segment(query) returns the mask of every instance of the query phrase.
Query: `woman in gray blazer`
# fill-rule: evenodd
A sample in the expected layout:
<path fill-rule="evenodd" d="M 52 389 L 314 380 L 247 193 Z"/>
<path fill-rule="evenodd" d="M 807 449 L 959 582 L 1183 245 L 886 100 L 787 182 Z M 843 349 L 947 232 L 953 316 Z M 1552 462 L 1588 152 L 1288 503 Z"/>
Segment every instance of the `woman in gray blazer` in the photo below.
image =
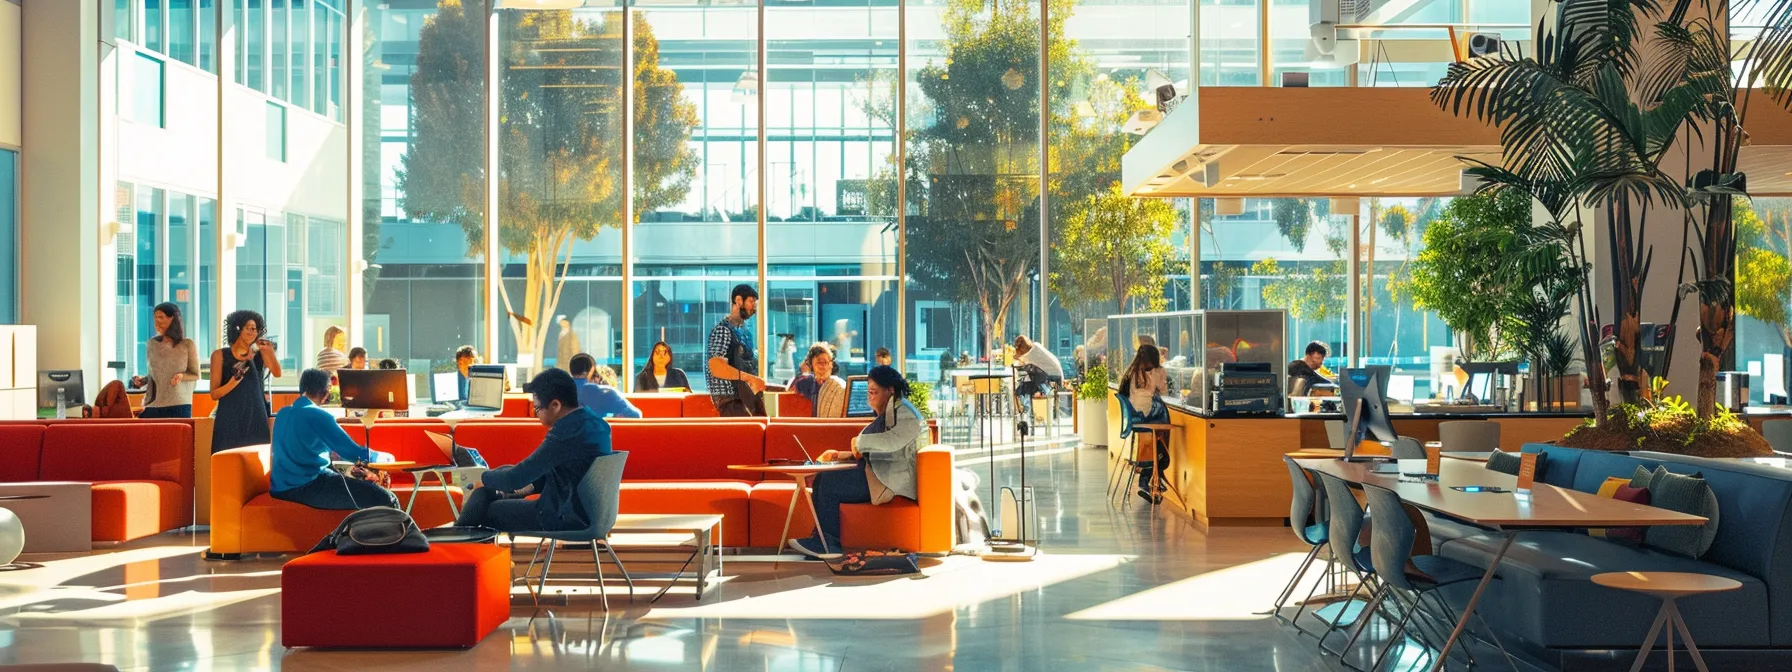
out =
<path fill-rule="evenodd" d="M 812 494 L 818 525 L 825 538 L 818 536 L 789 540 L 789 548 L 810 557 L 827 558 L 840 553 L 840 505 L 851 503 L 885 504 L 898 496 L 916 499 L 916 458 L 929 436 L 928 428 L 915 406 L 907 400 L 911 389 L 900 373 L 890 366 L 877 366 L 868 373 L 868 401 L 878 416 L 854 439 L 850 451 L 827 450 L 817 458 L 825 462 L 857 460 L 855 469 L 821 473 L 813 481 Z"/>

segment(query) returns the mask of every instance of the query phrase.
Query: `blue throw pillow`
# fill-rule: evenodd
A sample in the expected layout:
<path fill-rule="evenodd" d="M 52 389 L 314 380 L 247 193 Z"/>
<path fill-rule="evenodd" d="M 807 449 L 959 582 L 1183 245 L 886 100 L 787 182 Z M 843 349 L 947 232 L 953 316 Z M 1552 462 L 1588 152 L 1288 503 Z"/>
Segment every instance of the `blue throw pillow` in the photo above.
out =
<path fill-rule="evenodd" d="M 1675 474 L 1658 465 L 1654 472 L 1646 472 L 1641 466 L 1632 482 L 1634 486 L 1643 473 L 1647 473 L 1652 506 L 1678 512 L 1707 518 L 1707 523 L 1697 526 L 1657 526 L 1648 528 L 1644 540 L 1646 545 L 1668 553 L 1695 559 L 1702 557 L 1714 542 L 1719 523 L 1719 511 L 1717 497 L 1701 474 L 1685 475 Z"/>

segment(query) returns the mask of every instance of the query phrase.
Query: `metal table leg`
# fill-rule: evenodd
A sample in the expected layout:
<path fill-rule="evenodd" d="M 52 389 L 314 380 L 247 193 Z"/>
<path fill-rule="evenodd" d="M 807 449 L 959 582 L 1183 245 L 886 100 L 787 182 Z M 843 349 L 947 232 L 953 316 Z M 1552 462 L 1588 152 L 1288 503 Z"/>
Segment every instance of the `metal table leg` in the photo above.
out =
<path fill-rule="evenodd" d="M 1495 575 L 1500 564 L 1516 537 L 1517 531 L 1504 531 L 1505 539 L 1494 556 L 1471 597 L 1461 614 L 1457 624 L 1440 651 L 1435 664 L 1432 668 L 1433 672 L 1443 672 L 1448 661 L 1448 654 L 1456 641 L 1465 629 L 1488 585 Z"/>

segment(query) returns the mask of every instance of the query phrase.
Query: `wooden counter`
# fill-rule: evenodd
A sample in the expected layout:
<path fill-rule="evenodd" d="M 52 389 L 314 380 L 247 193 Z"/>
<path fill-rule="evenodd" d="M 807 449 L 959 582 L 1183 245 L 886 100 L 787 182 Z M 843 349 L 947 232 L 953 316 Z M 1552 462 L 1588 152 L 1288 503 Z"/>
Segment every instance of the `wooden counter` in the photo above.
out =
<path fill-rule="evenodd" d="M 1202 525 L 1283 525 L 1288 514 L 1292 491 L 1283 455 L 1296 450 L 1330 448 L 1324 422 L 1339 420 L 1339 416 L 1308 416 L 1248 418 L 1210 418 L 1172 406 L 1171 422 L 1176 428 L 1170 436 L 1170 479 L 1186 499 L 1184 511 Z M 1585 416 L 1533 414 L 1471 416 L 1501 424 L 1501 450 L 1518 451 L 1523 444 L 1556 440 L 1585 421 Z M 1391 417 L 1396 433 L 1423 441 L 1438 441 L 1440 422 L 1471 418 L 1459 416 L 1395 416 Z M 1118 398 L 1108 397 L 1108 448 L 1111 469 L 1115 467 L 1132 442 L 1118 438 L 1122 424 Z M 1165 506 L 1176 506 L 1173 496 L 1165 494 Z"/>

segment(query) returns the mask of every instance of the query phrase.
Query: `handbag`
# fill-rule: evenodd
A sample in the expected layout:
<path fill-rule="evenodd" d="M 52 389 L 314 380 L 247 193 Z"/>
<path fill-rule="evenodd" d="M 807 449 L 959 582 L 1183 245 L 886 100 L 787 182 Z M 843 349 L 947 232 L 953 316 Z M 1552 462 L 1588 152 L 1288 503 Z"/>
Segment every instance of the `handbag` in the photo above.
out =
<path fill-rule="evenodd" d="M 324 537 L 310 552 L 334 549 L 338 555 L 359 555 L 420 553 L 429 551 L 430 542 L 410 516 L 400 509 L 382 506 L 358 510 L 349 514 L 334 531 Z"/>
<path fill-rule="evenodd" d="M 836 559 L 826 563 L 833 574 L 847 576 L 868 576 L 914 574 L 920 572 L 917 554 L 893 549 L 889 551 L 870 550 L 843 554 Z"/>

